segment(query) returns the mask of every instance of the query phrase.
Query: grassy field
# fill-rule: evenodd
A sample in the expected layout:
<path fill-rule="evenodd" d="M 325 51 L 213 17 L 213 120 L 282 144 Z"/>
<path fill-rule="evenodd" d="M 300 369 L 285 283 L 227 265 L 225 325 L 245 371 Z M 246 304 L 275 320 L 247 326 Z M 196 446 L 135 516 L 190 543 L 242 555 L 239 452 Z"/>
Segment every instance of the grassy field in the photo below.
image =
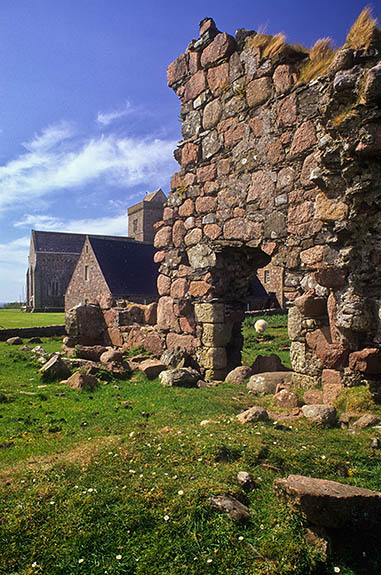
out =
<path fill-rule="evenodd" d="M 254 316 L 247 316 L 243 323 L 242 330 L 244 338 L 244 346 L 242 354 L 242 362 L 246 365 L 252 365 L 258 355 L 269 355 L 273 353 L 279 356 L 283 364 L 287 367 L 291 368 L 289 349 L 290 342 L 288 338 L 287 321 L 287 315 L 283 314 L 277 314 L 260 317 Z M 263 334 L 257 334 L 254 328 L 254 324 L 259 319 L 265 319 L 269 326 Z"/>
<path fill-rule="evenodd" d="M 0 573 L 24 575 L 116 574 L 121 575 L 203 575 L 227 573 L 237 575 L 321 575 L 339 572 L 346 575 L 375 575 L 381 571 L 378 533 L 359 534 L 356 549 L 346 534 L 327 562 L 322 562 L 319 553 L 305 542 L 303 520 L 276 502 L 272 485 L 274 479 L 294 472 L 379 490 L 381 482 L 381 456 L 370 449 L 370 437 L 377 432 L 365 430 L 355 434 L 341 429 L 318 430 L 302 420 L 290 426 L 265 423 L 243 426 L 236 423 L 235 415 L 259 401 L 246 393 L 246 388 L 223 384 L 216 388 L 200 389 L 163 388 L 157 380 L 149 381 L 135 373 L 128 379 L 101 383 L 97 390 L 90 393 L 73 390 L 59 383 L 46 384 L 38 377 L 38 365 L 28 352 L 0 342 Z M 250 505 L 250 519 L 244 524 L 236 523 L 210 506 L 209 497 L 228 492 Z M 251 493 L 243 493 L 235 477 L 240 470 L 251 472 L 258 486 Z M 43 344 L 48 351 L 59 350 L 60 339 L 51 339 Z M 276 410 L 270 398 L 264 398 L 263 404 Z"/>
<path fill-rule="evenodd" d="M 17 309 L 0 309 L 0 329 L 4 329 L 28 327 L 37 327 L 53 325 L 63 325 L 65 322 L 65 313 L 27 313 Z"/>

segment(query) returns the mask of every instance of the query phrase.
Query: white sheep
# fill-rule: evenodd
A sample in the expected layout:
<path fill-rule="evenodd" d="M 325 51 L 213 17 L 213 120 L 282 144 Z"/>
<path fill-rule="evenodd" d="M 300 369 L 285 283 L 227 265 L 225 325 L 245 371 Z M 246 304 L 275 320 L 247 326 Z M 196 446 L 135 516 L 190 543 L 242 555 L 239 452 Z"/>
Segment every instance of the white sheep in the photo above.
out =
<path fill-rule="evenodd" d="M 268 326 L 267 322 L 265 320 L 261 319 L 259 320 L 257 320 L 254 326 L 255 330 L 258 334 L 262 334 L 264 333 Z"/>

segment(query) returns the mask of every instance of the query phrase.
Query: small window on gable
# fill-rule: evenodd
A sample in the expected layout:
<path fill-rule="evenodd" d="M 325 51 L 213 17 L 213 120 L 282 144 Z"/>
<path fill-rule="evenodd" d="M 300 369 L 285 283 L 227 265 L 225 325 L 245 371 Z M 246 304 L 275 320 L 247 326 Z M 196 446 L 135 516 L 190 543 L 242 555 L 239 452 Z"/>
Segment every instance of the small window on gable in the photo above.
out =
<path fill-rule="evenodd" d="M 264 273 L 264 283 L 270 283 L 270 272 L 269 270 L 265 270 Z"/>
<path fill-rule="evenodd" d="M 85 265 L 84 270 L 84 280 L 87 281 L 89 280 L 89 266 L 87 265 Z"/>
<path fill-rule="evenodd" d="M 85 247 L 85 252 L 88 253 L 89 252 L 88 245 L 87 243 Z"/>

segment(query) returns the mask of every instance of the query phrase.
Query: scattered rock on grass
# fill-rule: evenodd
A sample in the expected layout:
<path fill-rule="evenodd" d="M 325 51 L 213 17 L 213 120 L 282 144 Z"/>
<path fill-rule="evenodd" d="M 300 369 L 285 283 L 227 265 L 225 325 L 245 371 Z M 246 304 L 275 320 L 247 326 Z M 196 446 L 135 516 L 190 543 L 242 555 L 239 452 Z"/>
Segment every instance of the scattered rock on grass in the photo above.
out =
<path fill-rule="evenodd" d="M 277 391 L 277 386 L 283 384 L 283 385 L 291 382 L 291 372 L 266 372 L 251 376 L 249 381 L 247 384 L 247 388 L 253 393 L 259 395 L 273 394 Z"/>
<path fill-rule="evenodd" d="M 274 395 L 274 400 L 281 408 L 290 409 L 298 407 L 300 403 L 298 396 L 293 392 L 286 389 L 283 389 Z"/>
<path fill-rule="evenodd" d="M 155 379 L 160 373 L 166 369 L 166 367 L 161 361 L 154 359 L 146 359 L 140 363 L 138 369 L 144 373 L 148 379 Z"/>
<path fill-rule="evenodd" d="M 236 385 L 239 385 L 243 383 L 245 379 L 247 379 L 251 376 L 253 372 L 251 367 L 245 366 L 239 366 L 229 372 L 225 379 L 225 381 Z"/>
<path fill-rule="evenodd" d="M 211 498 L 210 501 L 211 504 L 224 513 L 228 514 L 231 518 L 237 521 L 243 521 L 249 518 L 249 511 L 248 507 L 243 504 L 239 501 L 233 497 L 229 495 L 220 495 Z"/>
<path fill-rule="evenodd" d="M 378 417 L 373 414 L 365 414 L 356 421 L 350 426 L 354 429 L 364 429 L 378 424 L 380 420 L 379 417 Z"/>
<path fill-rule="evenodd" d="M 42 340 L 38 337 L 33 337 L 28 340 L 29 345 L 30 344 L 41 344 L 42 342 Z"/>
<path fill-rule="evenodd" d="M 41 346 L 36 346 L 30 351 L 33 353 L 37 355 L 47 355 L 47 353 L 45 349 Z"/>
<path fill-rule="evenodd" d="M 278 372 L 282 371 L 285 372 L 290 370 L 283 365 L 279 357 L 275 354 L 271 354 L 267 356 L 258 355 L 252 366 L 252 373 L 254 374 L 268 372 Z"/>
<path fill-rule="evenodd" d="M 323 391 L 318 389 L 310 389 L 305 391 L 303 395 L 303 399 L 304 403 L 310 405 L 319 404 L 323 404 Z"/>
<path fill-rule="evenodd" d="M 87 390 L 94 390 L 98 385 L 98 381 L 95 376 L 84 373 L 77 371 L 72 376 L 68 378 L 67 382 L 70 387 L 74 389 Z"/>
<path fill-rule="evenodd" d="M 278 479 L 274 481 L 274 489 L 278 500 L 301 512 L 309 522 L 319 526 L 330 528 L 340 528 L 350 526 L 370 529 L 380 525 L 381 513 L 381 493 L 332 481 L 307 477 L 298 475 L 289 475 L 287 479 Z"/>
<path fill-rule="evenodd" d="M 106 364 L 110 362 L 115 362 L 119 363 L 122 362 L 123 358 L 123 352 L 117 350 L 111 349 L 104 351 L 100 356 L 100 362 L 104 364 Z"/>
<path fill-rule="evenodd" d="M 237 480 L 240 486 L 246 491 L 250 491 L 257 487 L 257 484 L 253 477 L 247 472 L 243 471 L 239 471 L 237 475 Z"/>
<path fill-rule="evenodd" d="M 71 374 L 70 370 L 60 356 L 54 354 L 39 370 L 44 380 L 56 380 L 67 379 Z"/>
<path fill-rule="evenodd" d="M 334 426 L 337 420 L 336 408 L 335 407 L 318 404 L 313 405 L 306 405 L 302 407 L 302 412 L 305 417 L 311 422 L 321 426 Z"/>
<path fill-rule="evenodd" d="M 160 361 L 166 366 L 175 368 L 181 364 L 181 362 L 185 362 L 189 355 L 184 348 L 180 347 L 174 347 L 165 350 L 161 356 Z"/>
<path fill-rule="evenodd" d="M 268 414 L 266 410 L 262 407 L 258 406 L 254 406 L 236 416 L 238 421 L 242 424 L 251 422 L 264 421 L 268 420 Z"/>
<path fill-rule="evenodd" d="M 12 337 L 7 339 L 6 342 L 7 343 L 10 345 L 21 345 L 23 344 L 23 340 L 20 337 L 16 336 L 17 337 Z"/>
<path fill-rule="evenodd" d="M 107 347 L 99 345 L 93 346 L 87 346 L 77 345 L 74 350 L 77 358 L 98 362 L 103 353 L 107 352 Z"/>
<path fill-rule="evenodd" d="M 200 378 L 200 375 L 198 371 L 192 368 L 179 368 L 177 369 L 162 371 L 159 376 L 160 381 L 163 386 L 170 387 L 174 386 L 183 387 L 196 387 L 197 383 Z"/>

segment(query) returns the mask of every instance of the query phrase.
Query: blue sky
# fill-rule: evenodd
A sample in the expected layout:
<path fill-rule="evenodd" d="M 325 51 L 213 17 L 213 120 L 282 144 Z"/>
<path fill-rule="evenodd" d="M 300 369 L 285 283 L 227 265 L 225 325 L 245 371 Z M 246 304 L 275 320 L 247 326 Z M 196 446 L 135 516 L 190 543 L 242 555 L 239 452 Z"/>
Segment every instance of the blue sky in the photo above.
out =
<path fill-rule="evenodd" d="M 191 39 L 198 36 L 198 22 L 207 16 L 213 17 L 219 29 L 232 34 L 239 28 L 264 29 L 269 33 L 285 32 L 289 41 L 311 46 L 318 38 L 330 36 L 338 47 L 342 44 L 351 25 L 364 6 L 365 2 L 346 0 L 308 2 L 301 0 L 258 2 L 251 0 L 193 0 L 189 2 L 141 0 L 1 0 L 0 9 L 0 302 L 16 300 L 22 297 L 31 229 L 127 235 L 126 209 L 160 186 L 168 194 L 170 175 L 178 169 L 172 153 L 181 137 L 178 116 L 180 107 L 176 96 L 166 85 L 166 67 L 184 50 Z M 380 19 L 380 9 L 374 4 L 374 14 Z"/>

